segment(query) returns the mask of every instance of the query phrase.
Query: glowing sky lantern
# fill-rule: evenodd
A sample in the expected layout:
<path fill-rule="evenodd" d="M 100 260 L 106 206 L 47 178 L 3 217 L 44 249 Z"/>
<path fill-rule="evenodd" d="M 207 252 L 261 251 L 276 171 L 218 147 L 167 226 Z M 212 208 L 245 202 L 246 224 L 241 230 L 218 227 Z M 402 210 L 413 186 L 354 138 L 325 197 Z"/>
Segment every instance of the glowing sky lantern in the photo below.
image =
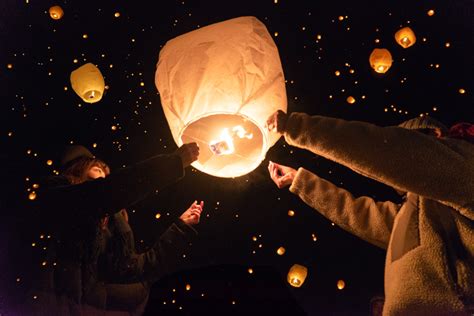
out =
<path fill-rule="evenodd" d="M 49 8 L 49 14 L 52 19 L 57 20 L 61 19 L 63 17 L 64 13 L 63 9 L 59 6 L 53 6 Z"/>
<path fill-rule="evenodd" d="M 305 280 L 307 276 L 307 268 L 304 266 L 298 264 L 294 264 L 290 269 L 287 276 L 287 280 L 290 285 L 294 287 L 301 287 Z"/>
<path fill-rule="evenodd" d="M 416 40 L 416 38 L 415 34 L 411 28 L 409 27 L 404 27 L 395 33 L 395 39 L 398 44 L 404 48 L 407 48 L 415 44 Z"/>
<path fill-rule="evenodd" d="M 375 48 L 372 52 L 369 58 L 369 61 L 372 68 L 378 73 L 384 73 L 388 71 L 392 64 L 392 57 L 390 53 L 387 49 L 381 48 L 382 49 Z"/>
<path fill-rule="evenodd" d="M 72 72 L 70 78 L 72 87 L 75 92 L 82 98 L 84 102 L 90 103 L 94 103 L 100 101 L 102 97 L 104 91 L 105 85 L 104 79 L 100 71 L 96 66 L 91 63 L 87 63 Z"/>
<path fill-rule="evenodd" d="M 266 118 L 277 110 L 287 111 L 287 100 L 283 72 L 277 48 L 265 25 L 254 17 L 240 17 L 204 27 L 177 37 L 167 42 L 160 52 L 155 79 L 156 85 L 160 93 L 162 106 L 173 137 L 178 146 L 190 142 L 197 142 L 200 147 L 199 160 L 193 163 L 194 167 L 206 173 L 220 177 L 235 177 L 247 174 L 256 168 L 263 160 L 267 151 L 280 137 L 275 133 L 269 133 L 265 127 Z"/>

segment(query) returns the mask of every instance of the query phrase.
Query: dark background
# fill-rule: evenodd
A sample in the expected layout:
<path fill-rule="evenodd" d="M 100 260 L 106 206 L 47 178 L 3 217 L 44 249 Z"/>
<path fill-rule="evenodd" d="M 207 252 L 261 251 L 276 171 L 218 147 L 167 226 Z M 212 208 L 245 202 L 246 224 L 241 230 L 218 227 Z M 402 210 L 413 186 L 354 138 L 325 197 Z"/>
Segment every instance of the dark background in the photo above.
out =
<path fill-rule="evenodd" d="M 176 147 L 163 114 L 154 80 L 155 69 L 161 47 L 171 38 L 209 24 L 240 16 L 256 16 L 266 25 L 278 47 L 287 84 L 288 110 L 370 122 L 381 125 L 394 125 L 421 114 L 433 116 L 449 126 L 460 121 L 473 122 L 473 33 L 474 1 L 291 1 L 287 0 L 219 1 L 80 1 L 2 0 L 0 4 L 0 151 L 2 184 L 1 197 L 1 305 L 8 298 L 20 299 L 25 292 L 33 276 L 28 273 L 27 264 L 41 264 L 42 247 L 31 247 L 32 241 L 42 245 L 41 228 L 28 220 L 35 217 L 35 202 L 27 199 L 32 187 L 56 168 L 59 151 L 69 143 L 85 145 L 115 169 L 163 152 L 172 152 Z M 290 147 L 281 140 L 267 153 L 267 159 L 253 173 L 234 179 L 215 178 L 190 168 L 182 181 L 129 210 L 130 220 L 140 247 L 146 247 L 196 199 L 206 203 L 199 229 L 199 239 L 183 260 L 183 270 L 157 283 L 150 297 L 147 314 L 244 314 L 301 310 L 310 315 L 368 314 L 370 298 L 383 293 L 384 251 L 362 241 L 335 226 L 286 190 L 278 190 L 269 178 L 266 167 L 270 160 L 296 167 L 303 166 L 353 192 L 355 196 L 368 195 L 378 199 L 399 199 L 394 191 L 315 155 Z M 71 89 L 69 73 L 87 61 L 98 65 L 108 87 L 101 102 L 86 105 Z M 390 49 L 394 61 L 391 69 L 384 75 L 374 74 L 367 59 L 376 47 Z M 303 287 L 296 289 L 286 285 L 286 273 L 295 262 L 307 266 L 310 273 Z M 417 44 L 405 50 L 394 41 L 394 33 L 403 26 L 411 26 L 417 37 Z M 66 15 L 60 20 L 52 20 L 47 11 L 51 5 L 61 5 Z M 277 256 L 276 249 L 282 245 L 287 249 L 285 256 Z M 339 291 L 335 285 L 341 278 L 347 286 Z M 347 96 L 355 96 L 356 104 L 346 103 Z M 291 208 L 296 214 L 293 218 L 286 214 Z M 429 9 L 436 10 L 433 16 L 426 15 Z M 49 158 L 55 162 L 50 166 L 45 163 Z M 189 282 L 191 291 L 184 290 Z"/>

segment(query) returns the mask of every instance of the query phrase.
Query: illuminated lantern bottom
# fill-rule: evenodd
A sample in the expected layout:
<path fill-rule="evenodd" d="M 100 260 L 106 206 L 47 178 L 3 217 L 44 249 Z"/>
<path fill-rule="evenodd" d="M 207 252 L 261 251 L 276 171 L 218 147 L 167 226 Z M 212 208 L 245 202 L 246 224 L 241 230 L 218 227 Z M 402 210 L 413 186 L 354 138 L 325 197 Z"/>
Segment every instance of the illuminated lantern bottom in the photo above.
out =
<path fill-rule="evenodd" d="M 255 169 L 265 157 L 267 142 L 264 136 L 263 128 L 250 118 L 240 114 L 213 114 L 199 118 L 187 124 L 184 128 L 180 137 L 182 143 L 196 142 L 200 148 L 200 152 L 199 159 L 193 165 L 196 169 L 203 170 L 207 173 L 217 175 L 221 177 L 234 177 L 244 175 Z"/>

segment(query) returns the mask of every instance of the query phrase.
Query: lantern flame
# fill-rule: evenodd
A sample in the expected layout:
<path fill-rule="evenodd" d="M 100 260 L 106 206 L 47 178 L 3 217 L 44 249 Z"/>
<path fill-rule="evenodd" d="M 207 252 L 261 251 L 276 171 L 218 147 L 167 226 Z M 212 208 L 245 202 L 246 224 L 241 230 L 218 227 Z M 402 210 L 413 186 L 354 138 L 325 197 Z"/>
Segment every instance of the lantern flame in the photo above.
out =
<path fill-rule="evenodd" d="M 297 285 L 297 286 L 301 284 L 301 281 L 297 278 L 292 278 L 291 281 L 292 284 Z"/>
<path fill-rule="evenodd" d="M 212 152 L 217 155 L 228 155 L 234 153 L 235 149 L 234 143 L 234 139 L 236 136 L 241 139 L 245 138 L 249 139 L 253 139 L 253 134 L 246 131 L 242 126 L 239 125 L 232 128 L 232 132 L 229 132 L 229 128 L 224 128 L 221 133 L 219 140 L 213 140 L 208 144 Z"/>

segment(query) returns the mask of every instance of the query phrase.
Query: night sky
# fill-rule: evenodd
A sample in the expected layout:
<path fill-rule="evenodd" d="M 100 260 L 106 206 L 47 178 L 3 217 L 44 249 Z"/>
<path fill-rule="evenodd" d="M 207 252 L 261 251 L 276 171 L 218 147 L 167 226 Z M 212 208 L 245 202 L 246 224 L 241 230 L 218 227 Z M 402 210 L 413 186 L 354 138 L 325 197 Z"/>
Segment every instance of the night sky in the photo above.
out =
<path fill-rule="evenodd" d="M 1 249 L 2 291 L 0 302 L 17 290 L 23 294 L 32 278 L 26 264 L 41 264 L 45 240 L 40 238 L 41 228 L 30 221 L 37 215 L 36 202 L 28 198 L 35 185 L 58 168 L 58 155 L 66 144 L 82 144 L 110 164 L 113 170 L 160 153 L 170 153 L 177 148 L 165 119 L 154 80 L 159 51 L 169 39 L 207 25 L 241 16 L 255 16 L 266 25 L 278 48 L 286 81 L 289 112 L 303 112 L 352 120 L 361 120 L 384 126 L 393 125 L 420 115 L 430 115 L 450 126 L 460 121 L 472 122 L 474 118 L 473 101 L 474 2 L 469 0 L 445 1 L 295 1 L 284 0 L 221 1 L 90 1 L 0 0 L 0 94 L 1 98 L 0 129 L 2 190 L 1 200 Z M 258 304 L 270 310 L 277 297 L 299 307 L 309 315 L 367 314 L 371 297 L 383 294 L 384 251 L 358 239 L 334 225 L 285 189 L 279 190 L 268 177 L 267 165 L 270 160 L 297 168 L 303 166 L 358 196 L 367 195 L 379 200 L 400 200 L 395 191 L 315 155 L 287 145 L 282 138 L 267 152 L 267 157 L 255 171 L 235 179 L 216 178 L 188 167 L 184 180 L 128 209 L 139 249 L 148 246 L 195 200 L 205 200 L 205 207 L 198 229 L 199 237 L 183 260 L 183 270 L 157 283 L 151 294 L 147 314 L 184 315 L 204 312 L 209 315 L 248 310 L 238 305 Z M 102 100 L 93 104 L 84 103 L 72 90 L 69 78 L 71 71 L 88 62 L 97 65 L 105 79 L 106 89 Z M 393 63 L 387 74 L 376 74 L 367 61 L 373 48 L 387 48 L 392 53 Z M 295 262 L 308 267 L 308 277 L 301 288 L 292 288 L 286 282 L 286 273 Z M 409 25 L 417 36 L 416 45 L 405 49 L 395 43 L 394 32 Z M 61 5 L 65 15 L 59 20 L 51 19 L 47 10 L 54 5 Z M 336 287 L 339 279 L 346 283 L 342 291 Z M 275 251 L 280 247 L 287 249 L 282 257 Z M 353 105 L 346 101 L 350 95 L 357 101 Z"/>

